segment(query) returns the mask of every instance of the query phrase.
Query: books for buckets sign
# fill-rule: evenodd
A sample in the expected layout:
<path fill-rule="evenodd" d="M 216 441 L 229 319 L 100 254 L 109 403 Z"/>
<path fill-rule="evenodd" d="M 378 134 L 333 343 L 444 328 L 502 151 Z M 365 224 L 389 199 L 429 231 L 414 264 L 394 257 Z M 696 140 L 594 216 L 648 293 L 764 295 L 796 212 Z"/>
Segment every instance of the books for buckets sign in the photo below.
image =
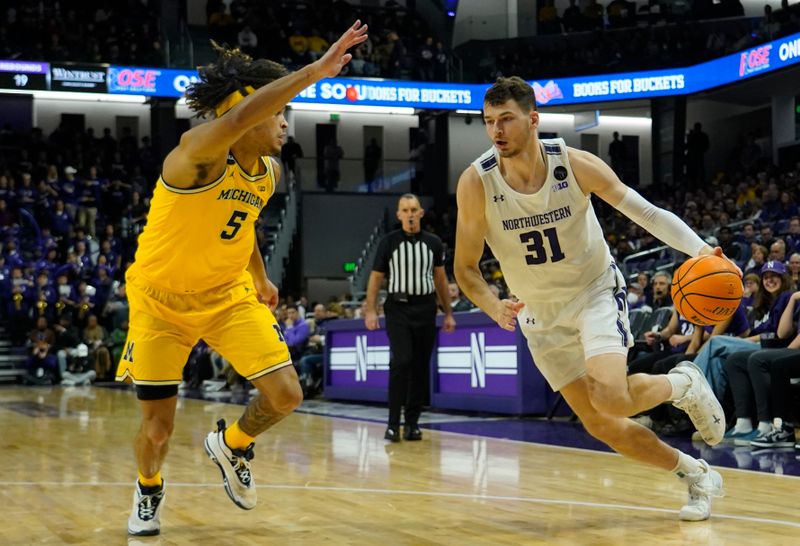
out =
<path fill-rule="evenodd" d="M 103 93 L 107 93 L 107 85 L 106 80 L 107 70 L 105 66 L 99 65 L 87 65 L 68 63 L 61 64 L 51 64 L 51 90 L 57 91 L 92 92 Z"/>

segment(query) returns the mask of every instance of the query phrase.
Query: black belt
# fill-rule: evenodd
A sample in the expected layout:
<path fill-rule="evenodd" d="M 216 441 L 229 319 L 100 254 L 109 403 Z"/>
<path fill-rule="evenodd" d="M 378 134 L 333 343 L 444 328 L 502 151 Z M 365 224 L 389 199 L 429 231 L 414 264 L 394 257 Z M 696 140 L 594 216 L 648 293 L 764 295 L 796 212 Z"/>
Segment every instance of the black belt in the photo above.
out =
<path fill-rule="evenodd" d="M 403 293 L 389 293 L 387 299 L 392 302 L 397 303 L 412 304 L 429 302 L 435 299 L 435 293 L 432 293 L 424 295 L 411 295 Z"/>

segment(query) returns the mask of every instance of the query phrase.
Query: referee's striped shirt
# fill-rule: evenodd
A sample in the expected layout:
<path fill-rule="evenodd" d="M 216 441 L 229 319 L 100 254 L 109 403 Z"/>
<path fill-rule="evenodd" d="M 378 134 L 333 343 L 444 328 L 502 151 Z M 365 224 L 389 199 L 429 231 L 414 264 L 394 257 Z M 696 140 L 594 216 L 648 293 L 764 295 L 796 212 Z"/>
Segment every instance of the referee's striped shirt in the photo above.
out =
<path fill-rule="evenodd" d="M 400 229 L 386 235 L 382 240 L 378 248 L 374 263 L 373 270 L 384 274 L 388 277 L 388 293 L 416 296 L 433 294 L 435 290 L 433 275 L 434 267 L 444 266 L 444 249 L 441 240 L 434 234 L 424 231 L 414 234 L 409 234 Z"/>

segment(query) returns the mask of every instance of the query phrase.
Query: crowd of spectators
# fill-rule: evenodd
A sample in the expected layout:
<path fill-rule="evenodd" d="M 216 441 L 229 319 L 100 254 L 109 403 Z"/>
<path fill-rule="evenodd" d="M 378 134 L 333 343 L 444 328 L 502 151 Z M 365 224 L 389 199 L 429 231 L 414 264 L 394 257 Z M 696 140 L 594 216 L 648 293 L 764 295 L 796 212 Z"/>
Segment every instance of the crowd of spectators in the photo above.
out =
<path fill-rule="evenodd" d="M 163 66 L 164 58 L 159 33 L 158 5 L 151 0 L 128 0 L 113 2 L 102 2 L 98 0 L 42 0 L 35 2 L 23 0 L 8 0 L 3 2 L 0 18 L 0 59 L 17 59 L 56 62 L 81 62 L 152 66 Z"/>
<path fill-rule="evenodd" d="M 291 69 L 296 69 L 320 57 L 338 37 L 341 31 L 358 19 L 370 26 L 369 39 L 353 52 L 353 59 L 344 69 L 341 76 L 355 76 L 444 81 L 448 80 L 448 67 L 450 56 L 441 38 L 434 35 L 424 19 L 419 14 L 390 1 L 382 7 L 357 6 L 341 1 L 329 3 L 295 2 L 281 2 L 277 5 L 251 0 L 238 0 L 228 3 L 218 0 L 209 0 L 207 7 L 209 34 L 217 41 L 239 46 L 242 50 L 256 57 L 264 57 L 280 61 Z"/>
<path fill-rule="evenodd" d="M 768 4 L 762 18 L 744 18 L 743 13 L 687 12 L 698 16 L 676 18 L 664 8 L 655 15 L 648 11 L 646 18 L 617 18 L 611 14 L 620 6 L 626 4 L 623 0 L 614 0 L 605 8 L 594 0 L 583 13 L 573 4 L 566 13 L 551 20 L 555 9 L 551 4 L 544 6 L 547 21 L 537 37 L 474 43 L 456 49 L 458 56 L 479 57 L 464 67 L 466 80 L 493 81 L 499 76 L 521 75 L 531 79 L 685 66 L 713 59 L 800 31 L 800 4 L 790 5 L 784 0 L 780 9 L 774 11 Z M 711 7 L 722 9 L 728 2 L 722 2 Z M 705 20 L 716 17 L 736 17 L 729 19 Z M 625 8 L 628 15 L 635 12 L 631 9 Z M 543 14 L 539 12 L 540 25 Z M 596 15 L 590 18 L 587 12 Z"/>

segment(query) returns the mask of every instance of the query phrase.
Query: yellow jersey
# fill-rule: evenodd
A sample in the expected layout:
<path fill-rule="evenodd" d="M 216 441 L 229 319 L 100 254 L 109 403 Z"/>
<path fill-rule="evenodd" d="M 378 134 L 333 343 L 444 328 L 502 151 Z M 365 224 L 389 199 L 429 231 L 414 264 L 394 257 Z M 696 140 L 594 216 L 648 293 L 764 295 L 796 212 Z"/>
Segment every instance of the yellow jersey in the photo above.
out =
<path fill-rule="evenodd" d="M 276 182 L 271 159 L 263 155 L 247 172 L 229 154 L 224 173 L 213 182 L 199 188 L 187 189 L 176 188 L 160 177 L 155 188 L 145 228 L 139 237 L 135 261 L 127 271 L 157 287 L 176 293 L 192 293 L 206 291 L 242 278 L 248 266 L 255 244 L 255 221 L 275 190 Z M 252 177 L 248 172 L 259 172 L 262 163 L 267 172 Z"/>

